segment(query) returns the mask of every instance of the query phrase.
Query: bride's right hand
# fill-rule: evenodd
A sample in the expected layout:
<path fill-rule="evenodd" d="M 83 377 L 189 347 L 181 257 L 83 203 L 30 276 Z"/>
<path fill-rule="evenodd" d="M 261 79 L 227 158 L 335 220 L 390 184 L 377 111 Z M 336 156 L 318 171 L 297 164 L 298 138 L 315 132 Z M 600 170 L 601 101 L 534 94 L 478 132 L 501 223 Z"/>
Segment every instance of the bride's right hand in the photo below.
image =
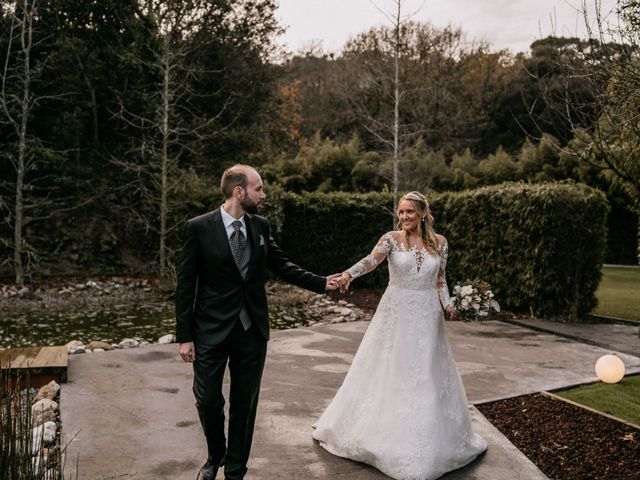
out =
<path fill-rule="evenodd" d="M 347 272 L 343 272 L 340 278 L 339 284 L 341 293 L 346 293 L 348 289 L 352 279 L 352 275 Z"/>

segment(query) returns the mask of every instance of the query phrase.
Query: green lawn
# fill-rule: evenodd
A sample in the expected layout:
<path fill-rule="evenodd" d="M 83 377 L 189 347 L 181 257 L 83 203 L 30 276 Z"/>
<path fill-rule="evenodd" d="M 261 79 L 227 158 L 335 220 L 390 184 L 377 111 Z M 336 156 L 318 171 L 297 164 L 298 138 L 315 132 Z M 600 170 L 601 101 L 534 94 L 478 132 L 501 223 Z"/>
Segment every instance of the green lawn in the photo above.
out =
<path fill-rule="evenodd" d="M 612 384 L 598 383 L 559 392 L 553 392 L 560 396 L 602 412 L 612 415 L 640 426 L 640 375 L 635 375 L 626 377 L 620 382 L 616 384 Z"/>
<path fill-rule="evenodd" d="M 628 320 L 635 321 L 640 323 L 640 268 L 607 267 L 603 267 L 602 272 L 603 274 L 602 279 L 596 294 L 599 303 L 597 309 L 592 313 L 607 316 L 617 317 Z"/>

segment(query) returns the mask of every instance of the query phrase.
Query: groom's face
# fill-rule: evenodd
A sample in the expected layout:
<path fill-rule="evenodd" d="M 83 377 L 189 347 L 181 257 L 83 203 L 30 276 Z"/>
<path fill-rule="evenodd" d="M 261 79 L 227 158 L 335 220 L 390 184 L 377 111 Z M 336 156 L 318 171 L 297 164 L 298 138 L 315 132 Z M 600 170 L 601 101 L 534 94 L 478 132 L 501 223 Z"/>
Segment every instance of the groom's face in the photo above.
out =
<path fill-rule="evenodd" d="M 257 172 L 249 172 L 247 175 L 247 185 L 245 189 L 243 197 L 240 204 L 244 211 L 253 214 L 257 212 L 262 202 L 266 196 L 264 192 L 262 180 Z"/>

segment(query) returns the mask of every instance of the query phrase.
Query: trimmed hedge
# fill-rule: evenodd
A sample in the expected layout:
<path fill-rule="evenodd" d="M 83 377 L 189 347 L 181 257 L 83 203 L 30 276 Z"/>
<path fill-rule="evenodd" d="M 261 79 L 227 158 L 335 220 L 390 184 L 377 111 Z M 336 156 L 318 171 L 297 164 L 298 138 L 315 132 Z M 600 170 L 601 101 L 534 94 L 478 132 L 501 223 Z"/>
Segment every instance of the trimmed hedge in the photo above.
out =
<path fill-rule="evenodd" d="M 359 194 L 340 192 L 326 194 L 306 193 L 301 195 L 291 194 L 284 194 L 278 199 L 281 206 L 281 230 L 275 234 L 279 244 L 291 259 L 305 268 L 324 275 L 343 271 L 370 252 L 382 234 L 392 228 L 392 198 L 390 194 L 380 193 Z M 387 283 L 386 262 L 384 268 L 380 267 L 357 282 L 362 286 L 381 287 Z"/>
<path fill-rule="evenodd" d="M 447 236 L 450 247 L 448 277 L 450 289 L 457 281 L 476 278 L 490 282 L 503 308 L 549 318 L 572 320 L 583 317 L 596 306 L 595 294 L 606 247 L 606 224 L 608 205 L 605 196 L 599 191 L 584 185 L 565 183 L 529 184 L 509 183 L 469 191 L 431 195 L 430 200 L 436 231 Z M 377 193 L 362 194 L 342 193 L 293 195 L 284 193 L 270 201 L 280 207 L 274 220 L 281 227 L 275 234 L 281 246 L 291 259 L 310 270 L 323 274 L 342 271 L 369 253 L 381 235 L 392 228 L 391 194 Z M 387 279 L 386 270 L 380 268 L 356 282 L 361 286 L 385 286 Z"/>
<path fill-rule="evenodd" d="M 586 316 L 596 305 L 595 293 L 601 276 L 600 270 L 606 250 L 606 227 L 608 204 L 602 192 L 584 185 L 561 183 L 538 184 L 505 184 L 465 192 L 444 194 L 435 201 L 433 208 L 451 245 L 451 254 L 448 266 L 449 278 L 455 281 L 476 277 L 490 282 L 503 307 L 515 311 L 527 311 L 540 317 L 574 320 Z"/>

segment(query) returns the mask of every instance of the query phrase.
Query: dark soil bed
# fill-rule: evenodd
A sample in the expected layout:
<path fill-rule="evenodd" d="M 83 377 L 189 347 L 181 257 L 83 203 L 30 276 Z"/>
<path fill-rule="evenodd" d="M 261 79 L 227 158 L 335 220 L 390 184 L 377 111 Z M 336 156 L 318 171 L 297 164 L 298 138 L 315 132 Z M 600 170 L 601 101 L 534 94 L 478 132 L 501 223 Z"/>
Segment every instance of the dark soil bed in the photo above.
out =
<path fill-rule="evenodd" d="M 368 312 L 373 314 L 378 305 L 381 297 L 384 292 L 384 289 L 367 289 L 353 288 L 344 294 L 342 294 L 336 291 L 328 292 L 329 296 L 335 300 L 345 300 Z M 514 314 L 510 312 L 502 312 L 498 314 L 493 313 L 487 319 L 495 320 L 519 318 L 523 316 Z"/>
<path fill-rule="evenodd" d="M 330 297 L 335 300 L 343 300 L 352 303 L 358 307 L 371 313 L 373 313 L 377 307 L 384 290 L 373 290 L 352 288 L 344 294 L 339 293 L 338 291 L 328 292 Z"/>
<path fill-rule="evenodd" d="M 551 479 L 566 480 L 640 480 L 640 430 L 565 402 L 539 394 L 535 394 L 479 405 L 475 405 L 506 437 Z"/>

